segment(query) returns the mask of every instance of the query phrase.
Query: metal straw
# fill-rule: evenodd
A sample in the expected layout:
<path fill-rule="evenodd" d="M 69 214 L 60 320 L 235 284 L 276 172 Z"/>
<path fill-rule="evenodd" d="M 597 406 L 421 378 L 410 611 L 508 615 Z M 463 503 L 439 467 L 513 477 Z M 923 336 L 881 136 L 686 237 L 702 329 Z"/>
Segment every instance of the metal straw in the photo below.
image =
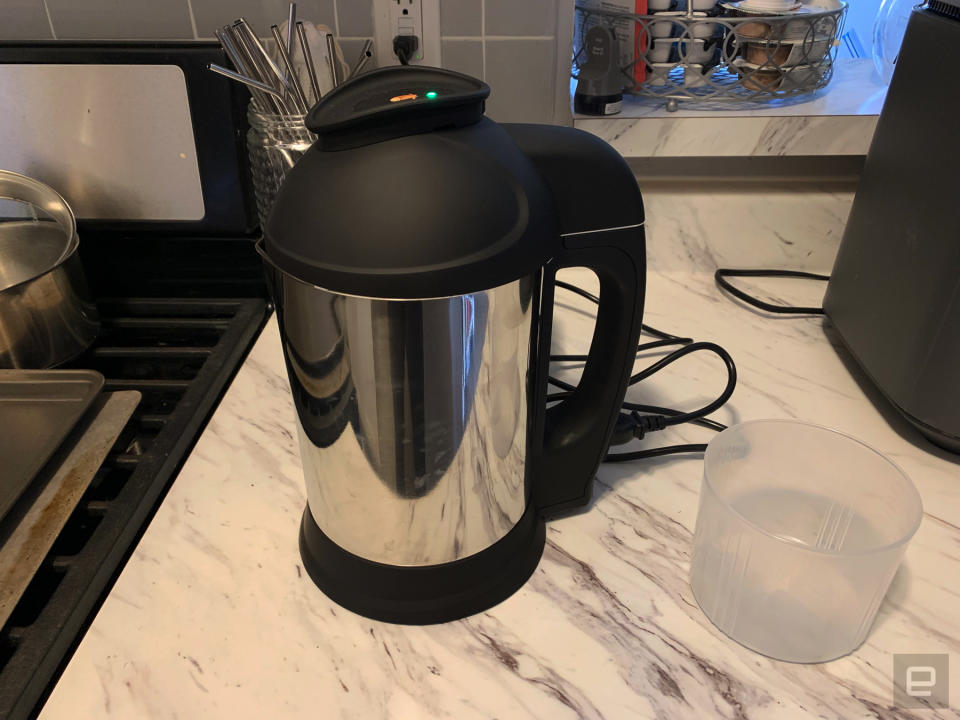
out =
<path fill-rule="evenodd" d="M 255 76 L 259 74 L 256 66 L 250 59 L 237 29 L 230 26 L 224 26 L 221 30 L 219 35 L 217 35 L 238 71 L 242 72 L 250 76 Z"/>
<path fill-rule="evenodd" d="M 244 51 L 250 70 L 249 75 L 272 88 L 281 95 L 272 102 L 276 113 L 285 114 L 290 111 L 283 95 L 285 88 L 284 82 L 277 83 L 277 76 L 270 71 L 259 52 L 250 38 L 252 33 L 242 19 L 235 22 L 232 29 L 236 43 Z"/>
<path fill-rule="evenodd" d="M 226 28 L 214 29 L 214 34 L 221 44 L 225 52 L 233 64 L 236 70 L 243 72 L 246 71 L 245 62 L 226 30 Z"/>
<path fill-rule="evenodd" d="M 278 89 L 269 77 L 262 73 L 259 65 L 246 46 L 245 37 L 239 28 L 227 26 L 224 30 L 226 35 L 233 43 L 236 50 L 240 55 L 246 69 L 245 74 L 266 84 L 276 91 Z M 287 114 L 287 104 L 281 93 L 280 98 L 273 94 L 263 94 L 266 102 L 263 108 L 265 112 L 270 112 L 278 114 Z"/>
<path fill-rule="evenodd" d="M 297 9 L 296 2 L 290 2 L 288 10 L 288 18 L 287 37 L 286 48 L 289 55 L 292 59 L 294 52 L 295 28 L 296 23 Z"/>
<path fill-rule="evenodd" d="M 245 59 L 237 49 L 233 41 L 228 32 L 224 29 L 219 29 L 214 31 L 215 35 L 220 42 L 225 52 L 230 59 L 235 69 L 240 73 L 249 76 L 250 72 Z M 250 89 L 255 106 L 262 112 L 270 112 L 273 105 L 270 97 L 261 90 L 251 86 Z"/>
<path fill-rule="evenodd" d="M 296 20 L 296 2 L 291 2 L 289 6 L 287 39 L 285 43 L 277 25 L 271 25 L 271 30 L 284 71 L 283 73 L 244 18 L 237 19 L 233 24 L 215 30 L 215 34 L 235 70 L 212 64 L 208 66 L 210 70 L 245 85 L 250 89 L 253 107 L 261 112 L 280 114 L 305 114 L 311 105 L 293 62 L 294 43 L 299 40 L 314 99 L 319 100 L 322 94 L 304 23 Z M 342 82 L 336 64 L 336 48 L 333 36 L 328 33 L 326 40 L 334 88 Z M 364 60 L 373 42 L 367 41 L 364 47 Z"/>
<path fill-rule="evenodd" d="M 279 30 L 278 26 L 274 24 L 270 28 L 278 47 L 278 53 L 287 71 L 289 79 L 293 87 L 295 98 L 300 107 L 301 113 L 306 113 L 308 106 L 308 102 L 299 80 L 294 70 L 293 64 L 290 57 Z"/>
<path fill-rule="evenodd" d="M 288 84 L 282 73 L 244 18 L 240 18 L 235 24 L 245 39 L 248 50 L 260 67 L 263 81 L 269 84 L 279 83 L 278 89 L 285 89 L 293 95 L 294 91 Z"/>
<path fill-rule="evenodd" d="M 334 89 L 340 84 L 339 80 L 339 76 L 335 54 L 335 48 L 334 39 L 332 34 L 326 34 L 326 43 L 328 59 L 333 87 Z"/>
<path fill-rule="evenodd" d="M 278 92 L 266 84 L 254 79 L 228 69 L 216 64 L 211 63 L 207 66 L 210 71 L 234 80 L 257 90 L 278 97 L 282 97 Z"/>
<path fill-rule="evenodd" d="M 317 75 L 307 37 L 305 27 L 303 22 L 296 22 L 296 30 L 302 52 L 308 73 L 311 86 L 314 95 L 315 101 L 319 101 L 322 95 L 320 89 Z"/>
<path fill-rule="evenodd" d="M 370 58 L 373 45 L 373 41 L 368 38 L 364 44 L 361 54 L 347 79 L 351 79 L 360 73 Z"/>

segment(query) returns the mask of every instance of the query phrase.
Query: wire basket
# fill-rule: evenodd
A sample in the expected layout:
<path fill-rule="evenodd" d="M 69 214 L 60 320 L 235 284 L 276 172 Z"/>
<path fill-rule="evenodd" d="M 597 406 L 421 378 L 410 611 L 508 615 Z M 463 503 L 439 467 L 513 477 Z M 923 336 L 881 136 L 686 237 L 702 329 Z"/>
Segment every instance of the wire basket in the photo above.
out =
<path fill-rule="evenodd" d="M 625 92 L 668 100 L 667 110 L 675 110 L 679 101 L 716 102 L 740 105 L 808 95 L 826 86 L 831 80 L 847 4 L 838 0 L 817 0 L 821 5 L 803 5 L 793 13 L 781 15 L 747 15 L 726 3 L 705 11 L 695 11 L 695 0 L 678 0 L 688 8 L 673 11 L 671 2 L 667 10 L 643 15 L 627 14 L 577 5 L 574 42 L 573 77 L 577 77 L 585 55 L 586 32 L 599 25 L 608 26 L 622 44 L 629 43 L 627 53 L 621 46 L 619 61 Z"/>

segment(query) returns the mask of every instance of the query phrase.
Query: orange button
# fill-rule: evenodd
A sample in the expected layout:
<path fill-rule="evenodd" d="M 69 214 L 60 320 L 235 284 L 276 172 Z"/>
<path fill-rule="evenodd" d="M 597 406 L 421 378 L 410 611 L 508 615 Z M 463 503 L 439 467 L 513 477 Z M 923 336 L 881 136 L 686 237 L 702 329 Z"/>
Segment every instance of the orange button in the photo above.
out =
<path fill-rule="evenodd" d="M 395 96 L 390 98 L 389 103 L 397 102 L 416 99 L 418 95 L 410 93 L 404 94 Z"/>

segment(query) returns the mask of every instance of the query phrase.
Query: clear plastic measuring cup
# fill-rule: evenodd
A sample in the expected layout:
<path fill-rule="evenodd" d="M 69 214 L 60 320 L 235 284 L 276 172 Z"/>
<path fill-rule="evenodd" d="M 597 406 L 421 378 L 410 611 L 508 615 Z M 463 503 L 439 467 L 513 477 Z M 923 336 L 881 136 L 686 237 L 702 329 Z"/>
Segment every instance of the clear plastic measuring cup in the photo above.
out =
<path fill-rule="evenodd" d="M 690 576 L 692 590 L 701 608 L 718 628 L 748 648 L 777 659 L 798 662 L 822 662 L 850 653 L 863 642 L 908 544 L 919 525 L 923 513 L 919 494 L 907 476 L 888 458 L 852 437 L 811 424 L 786 420 L 751 421 L 727 429 L 715 437 L 706 451 Z"/>

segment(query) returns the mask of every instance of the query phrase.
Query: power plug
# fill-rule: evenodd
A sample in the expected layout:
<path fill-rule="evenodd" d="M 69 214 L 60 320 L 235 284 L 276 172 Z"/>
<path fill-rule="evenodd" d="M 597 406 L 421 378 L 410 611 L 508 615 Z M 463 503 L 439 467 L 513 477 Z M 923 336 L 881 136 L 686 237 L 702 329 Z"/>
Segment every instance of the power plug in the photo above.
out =
<path fill-rule="evenodd" d="M 380 65 L 402 64 L 440 66 L 439 0 L 374 0 L 374 40 Z"/>
<path fill-rule="evenodd" d="M 402 65 L 409 65 L 411 59 L 415 58 L 419 45 L 419 41 L 417 35 L 398 35 L 393 38 L 393 52 Z"/>

